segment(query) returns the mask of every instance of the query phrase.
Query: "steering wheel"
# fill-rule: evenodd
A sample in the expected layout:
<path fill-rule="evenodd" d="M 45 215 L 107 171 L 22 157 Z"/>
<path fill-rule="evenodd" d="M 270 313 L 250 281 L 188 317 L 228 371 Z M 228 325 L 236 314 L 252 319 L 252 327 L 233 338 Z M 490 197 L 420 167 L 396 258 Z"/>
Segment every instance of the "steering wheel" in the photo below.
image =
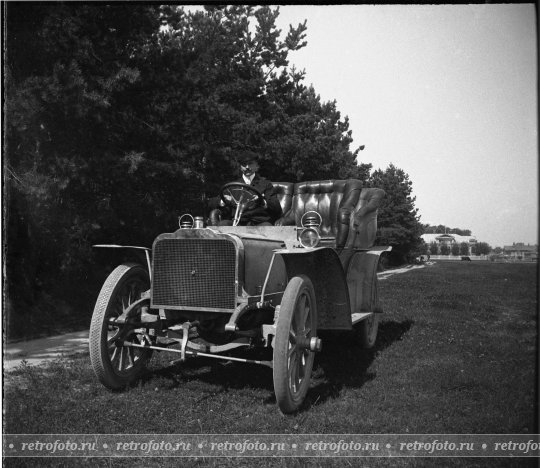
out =
<path fill-rule="evenodd" d="M 225 205 L 234 208 L 236 208 L 233 220 L 233 226 L 237 226 L 243 213 L 247 207 L 254 208 L 264 203 L 264 198 L 262 194 L 252 186 L 243 183 L 233 182 L 224 185 L 220 190 L 219 196 Z"/>

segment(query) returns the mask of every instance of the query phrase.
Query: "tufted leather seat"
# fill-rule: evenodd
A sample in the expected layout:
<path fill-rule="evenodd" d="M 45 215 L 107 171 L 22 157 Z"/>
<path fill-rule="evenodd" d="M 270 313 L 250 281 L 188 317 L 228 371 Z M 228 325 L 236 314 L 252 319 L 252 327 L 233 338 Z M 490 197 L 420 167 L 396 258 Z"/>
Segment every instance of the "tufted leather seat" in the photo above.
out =
<path fill-rule="evenodd" d="M 308 211 L 317 211 L 322 216 L 321 234 L 326 237 L 336 237 L 336 248 L 344 247 L 358 249 L 368 249 L 373 246 L 377 229 L 377 218 L 378 208 L 385 194 L 382 189 L 374 188 L 362 188 L 362 182 L 355 179 L 348 180 L 330 180 L 301 182 L 296 184 L 287 182 L 273 182 L 279 200 L 282 207 L 283 216 L 275 222 L 276 226 L 294 225 L 300 226 L 302 215 Z M 218 225 L 220 210 L 211 211 L 209 225 Z"/>
<path fill-rule="evenodd" d="M 377 219 L 378 209 L 385 195 L 385 191 L 378 188 L 363 188 L 358 201 L 354 210 L 353 223 L 353 228 L 348 236 L 346 248 L 364 249 L 368 249 L 372 247 L 375 240 L 377 228 Z"/>
<path fill-rule="evenodd" d="M 336 238 L 336 247 L 343 247 L 348 238 L 351 216 L 359 201 L 362 188 L 362 182 L 355 179 L 348 180 L 331 180 L 300 182 L 295 185 L 291 208 L 274 224 L 279 225 L 295 225 L 300 226 L 302 216 L 309 211 L 316 211 L 322 216 L 322 223 L 320 227 L 322 236 L 331 236 Z"/>
<path fill-rule="evenodd" d="M 294 183 L 288 182 L 272 182 L 281 206 L 282 208 L 282 213 L 286 213 L 291 208 L 293 195 L 294 191 Z"/>

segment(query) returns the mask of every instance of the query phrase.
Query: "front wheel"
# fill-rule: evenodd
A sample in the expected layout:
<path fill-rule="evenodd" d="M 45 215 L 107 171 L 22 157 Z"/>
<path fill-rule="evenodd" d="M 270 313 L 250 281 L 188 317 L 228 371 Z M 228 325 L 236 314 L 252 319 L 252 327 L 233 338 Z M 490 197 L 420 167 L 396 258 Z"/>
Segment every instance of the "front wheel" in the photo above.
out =
<path fill-rule="evenodd" d="M 301 275 L 292 278 L 288 284 L 284 293 L 280 308 L 275 337 L 273 361 L 273 374 L 274 388 L 278 405 L 282 413 L 291 413 L 297 410 L 303 402 L 309 387 L 315 352 L 310 350 L 309 344 L 311 339 L 316 336 L 317 314 L 314 290 L 312 283 L 306 276 Z"/>
<path fill-rule="evenodd" d="M 149 289 L 150 285 L 149 275 L 146 270 L 139 265 L 131 264 L 121 264 L 109 276 L 102 287 L 96 303 L 91 321 L 89 337 L 89 347 L 91 363 L 95 374 L 103 385 L 112 390 L 121 389 L 136 379 L 144 369 L 146 362 L 151 358 L 151 350 L 126 346 L 122 346 L 118 341 L 127 341 L 136 344 L 144 344 L 143 330 L 129 329 L 130 323 L 115 324 L 115 320 L 132 304 L 137 300 L 141 298 L 141 294 Z M 135 319 L 140 318 L 140 309 L 134 311 Z"/>

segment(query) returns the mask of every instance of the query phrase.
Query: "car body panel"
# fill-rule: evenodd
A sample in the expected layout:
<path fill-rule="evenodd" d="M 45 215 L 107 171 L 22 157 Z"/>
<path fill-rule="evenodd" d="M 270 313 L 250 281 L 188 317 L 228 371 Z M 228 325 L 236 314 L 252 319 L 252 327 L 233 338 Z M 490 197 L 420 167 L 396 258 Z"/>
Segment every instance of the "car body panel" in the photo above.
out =
<path fill-rule="evenodd" d="M 315 291 L 318 314 L 318 329 L 347 330 L 352 328 L 350 303 L 346 277 L 339 256 L 333 248 L 327 247 L 311 249 L 284 249 L 277 252 L 284 260 L 289 278 L 300 275 L 305 275 L 312 281 Z"/>

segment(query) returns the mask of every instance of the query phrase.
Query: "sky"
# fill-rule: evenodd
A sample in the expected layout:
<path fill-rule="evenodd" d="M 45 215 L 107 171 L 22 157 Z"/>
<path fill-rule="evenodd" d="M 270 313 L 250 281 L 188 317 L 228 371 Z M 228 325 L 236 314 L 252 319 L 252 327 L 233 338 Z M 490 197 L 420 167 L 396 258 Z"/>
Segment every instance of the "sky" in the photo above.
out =
<path fill-rule="evenodd" d="M 313 86 L 323 101 L 336 101 L 342 117 L 348 116 L 353 139 L 351 150 L 366 145 L 358 154 L 358 163 L 371 163 L 374 169 L 386 169 L 391 163 L 409 174 L 421 223 L 471 230 L 478 241 L 489 243 L 492 247 L 510 245 L 515 242 L 538 244 L 538 158 L 536 14 L 533 4 L 483 4 L 475 5 L 281 5 L 277 23 L 284 36 L 290 26 L 307 20 L 307 47 L 289 54 L 290 65 L 306 71 L 304 83 Z"/>

